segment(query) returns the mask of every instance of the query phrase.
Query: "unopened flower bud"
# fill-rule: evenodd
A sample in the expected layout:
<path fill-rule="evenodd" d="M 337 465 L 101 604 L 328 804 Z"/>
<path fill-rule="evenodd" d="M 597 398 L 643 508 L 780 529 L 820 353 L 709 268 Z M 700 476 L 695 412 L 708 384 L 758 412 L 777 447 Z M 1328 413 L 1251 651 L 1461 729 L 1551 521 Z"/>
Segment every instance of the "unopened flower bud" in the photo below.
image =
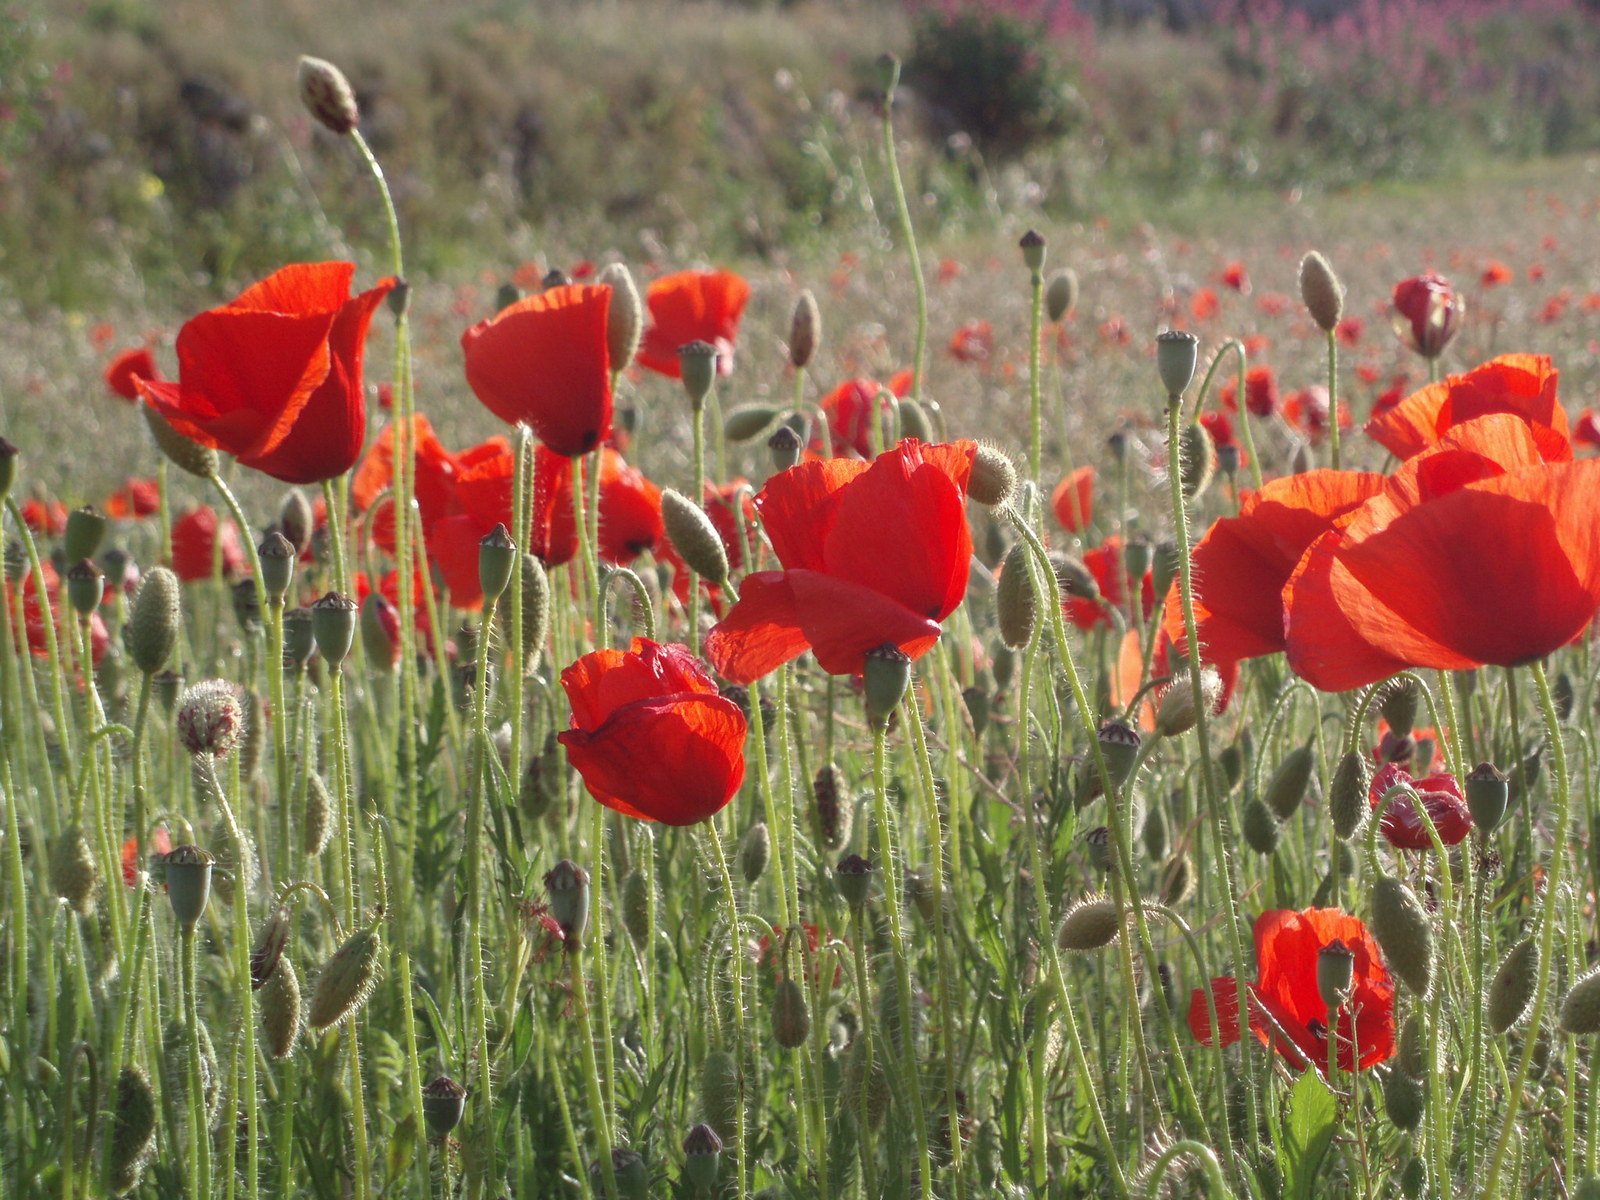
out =
<path fill-rule="evenodd" d="M 76 912 L 85 916 L 94 912 L 96 891 L 100 881 L 100 874 L 95 855 L 81 826 L 74 824 L 63 829 L 51 846 L 49 861 L 50 882 L 55 894 L 64 900 Z"/>
<path fill-rule="evenodd" d="M 1063 950 L 1077 952 L 1088 952 L 1108 946 L 1116 939 L 1122 928 L 1122 916 L 1117 904 L 1104 896 L 1091 896 L 1078 901 L 1063 916 L 1057 935 L 1058 946 Z"/>
<path fill-rule="evenodd" d="M 399 662 L 401 647 L 399 640 L 399 616 L 395 606 L 379 592 L 372 592 L 362 601 L 359 616 L 359 626 L 364 652 L 369 666 L 380 672 L 386 673 L 393 670 Z"/>
<path fill-rule="evenodd" d="M 284 1059 L 292 1052 L 300 1032 L 302 1020 L 302 994 L 298 974 L 291 960 L 283 958 L 262 987 L 258 998 L 263 1046 L 274 1060 Z"/>
<path fill-rule="evenodd" d="M 1166 738 L 1179 736 L 1196 726 L 1200 706 L 1196 702 L 1192 678 L 1185 674 L 1163 689 L 1157 708 L 1155 723 L 1157 732 Z M 1201 671 L 1201 696 L 1207 715 L 1214 714 L 1222 693 L 1221 678 L 1214 669 L 1207 667 Z"/>
<path fill-rule="evenodd" d="M 290 543 L 297 558 L 304 554 L 310 545 L 314 526 L 314 514 L 310 503 L 304 492 L 296 487 L 286 491 L 280 506 L 278 524 L 279 530 Z"/>
<path fill-rule="evenodd" d="M 303 55 L 299 61 L 299 86 L 302 103 L 314 118 L 330 132 L 342 136 L 352 133 L 359 124 L 360 114 L 352 88 L 342 71 L 329 61 Z"/>
<path fill-rule="evenodd" d="M 1280 828 L 1278 820 L 1270 808 L 1258 798 L 1252 798 L 1245 806 L 1242 813 L 1241 830 L 1247 845 L 1258 854 L 1267 855 L 1275 852 L 1280 836 Z"/>
<path fill-rule="evenodd" d="M 1009 457 L 993 446 L 980 443 L 974 459 L 968 485 L 968 496 L 982 505 L 996 507 L 1006 504 L 1014 494 L 1017 486 L 1017 472 Z"/>
<path fill-rule="evenodd" d="M 1308 792 L 1315 766 L 1315 754 L 1310 744 L 1293 749 L 1281 760 L 1268 783 L 1264 794 L 1267 805 L 1280 821 L 1286 821 L 1298 810 Z"/>
<path fill-rule="evenodd" d="M 1079 290 L 1078 278 L 1072 268 L 1063 268 L 1052 276 L 1045 293 L 1045 306 L 1049 320 L 1053 323 L 1059 323 L 1076 307 Z"/>
<path fill-rule="evenodd" d="M 772 1022 L 774 1037 L 778 1044 L 785 1049 L 795 1049 L 804 1045 L 810 1031 L 810 1016 L 803 989 L 793 978 L 785 977 L 776 986 L 773 999 Z"/>
<path fill-rule="evenodd" d="M 1489 985 L 1486 1008 L 1490 1027 L 1495 1034 L 1504 1034 L 1520 1022 L 1531 1004 L 1539 978 L 1541 958 L 1538 942 L 1534 937 L 1525 937 L 1513 946 L 1502 961 Z"/>
<path fill-rule="evenodd" d="M 1425 909 L 1409 887 L 1394 876 L 1383 875 L 1377 880 L 1372 891 L 1369 926 L 1391 970 L 1419 997 L 1427 995 L 1432 981 L 1433 959 L 1433 941 L 1431 925 Z"/>
<path fill-rule="evenodd" d="M 848 842 L 853 822 L 853 809 L 846 794 L 847 782 L 842 771 L 836 764 L 828 763 L 818 769 L 812 783 L 812 825 L 814 836 L 824 849 L 837 852 Z"/>
<path fill-rule="evenodd" d="M 1384 1110 L 1392 1124 L 1403 1132 L 1411 1132 L 1419 1126 L 1424 1112 L 1425 1096 L 1418 1081 L 1402 1070 L 1391 1070 L 1383 1084 Z"/>
<path fill-rule="evenodd" d="M 332 956 L 319 974 L 307 1016 L 307 1026 L 313 1030 L 322 1031 L 347 1019 L 363 1006 L 377 983 L 381 961 L 382 939 L 376 928 L 364 929 L 352 933 Z"/>
<path fill-rule="evenodd" d="M 1183 496 L 1191 501 L 1205 492 L 1211 481 L 1217 464 L 1215 444 L 1208 430 L 1198 422 L 1193 422 L 1184 427 L 1180 435 L 1179 466 Z"/>
<path fill-rule="evenodd" d="M 1031 642 L 1037 624 L 1037 608 L 1029 561 L 1030 550 L 1026 543 L 1019 542 L 1009 552 L 1000 573 L 995 600 L 1000 637 L 1007 647 L 1021 650 Z"/>
<path fill-rule="evenodd" d="M 777 407 L 767 404 L 748 404 L 734 408 L 727 413 L 723 421 L 723 434 L 726 441 L 732 443 L 742 443 L 760 436 L 771 426 L 781 412 Z"/>
<path fill-rule="evenodd" d="M 671 544 L 691 570 L 719 587 L 727 581 L 730 572 L 726 548 L 719 533 L 705 510 L 674 489 L 668 488 L 661 493 L 662 522 Z"/>
<path fill-rule="evenodd" d="M 1365 755 L 1353 750 L 1343 755 L 1334 774 L 1328 797 L 1329 814 L 1335 836 L 1342 841 L 1349 841 L 1362 829 L 1371 812 L 1369 796 L 1371 768 Z"/>
<path fill-rule="evenodd" d="M 1563 1002 L 1559 1017 L 1559 1024 L 1562 1031 L 1575 1035 L 1587 1035 L 1600 1033 L 1600 968 L 1594 968 L 1578 978 L 1571 986 Z"/>
<path fill-rule="evenodd" d="M 616 261 L 602 268 L 596 277 L 597 283 L 610 286 L 611 293 L 607 322 L 607 337 L 610 369 L 614 372 L 620 372 L 630 365 L 638 348 L 643 328 L 643 306 L 632 276 L 625 264 Z"/>
<path fill-rule="evenodd" d="M 811 363 L 820 344 L 822 328 L 819 307 L 812 292 L 807 288 L 798 295 L 792 318 L 789 351 L 791 365 L 798 369 L 804 369 Z"/>
<path fill-rule="evenodd" d="M 286 667 L 296 670 L 303 670 L 315 651 L 314 624 L 312 610 L 301 607 L 285 612 L 283 623 L 283 654 Z"/>
<path fill-rule="evenodd" d="M 755 885 L 765 872 L 771 858 L 771 836 L 766 822 L 758 821 L 751 825 L 741 842 L 740 853 L 740 867 L 747 884 Z"/>
<path fill-rule="evenodd" d="M 1176 854 L 1165 863 L 1158 881 L 1158 893 L 1162 903 L 1168 907 L 1176 907 L 1188 899 L 1195 887 L 1195 873 L 1192 861 L 1186 854 Z"/>
<path fill-rule="evenodd" d="M 140 404 L 141 413 L 158 448 L 171 462 L 185 472 L 198 478 L 209 479 L 217 473 L 220 463 L 217 450 L 203 446 L 179 433 L 167 420 L 148 403 Z"/>
<path fill-rule="evenodd" d="M 1337 327 L 1342 315 L 1344 289 L 1325 257 L 1320 252 L 1310 251 L 1302 258 L 1299 270 L 1299 281 L 1302 300 L 1315 323 L 1325 332 L 1331 332 Z"/>

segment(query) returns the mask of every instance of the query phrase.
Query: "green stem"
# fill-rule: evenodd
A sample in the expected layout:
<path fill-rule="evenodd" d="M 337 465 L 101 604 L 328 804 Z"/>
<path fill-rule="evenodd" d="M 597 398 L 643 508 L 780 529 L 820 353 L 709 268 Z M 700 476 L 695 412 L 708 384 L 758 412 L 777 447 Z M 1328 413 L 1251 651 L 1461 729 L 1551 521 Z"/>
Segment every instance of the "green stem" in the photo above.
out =
<path fill-rule="evenodd" d="M 915 291 L 917 321 L 910 398 L 921 402 L 922 387 L 928 323 L 928 305 L 927 290 L 910 210 L 899 167 L 894 135 L 893 118 L 894 87 L 890 87 L 885 94 L 882 125 L 882 139 L 901 232 L 909 258 Z"/>
<path fill-rule="evenodd" d="M 743 989 L 744 950 L 742 942 L 742 925 L 731 875 L 715 819 L 704 821 L 716 868 L 720 876 L 729 922 L 730 959 L 734 1029 L 733 1036 L 735 1061 L 741 1065 L 737 1073 L 740 1083 L 736 1114 L 735 1152 L 736 1188 L 740 1200 L 746 1198 L 748 1186 L 748 1150 L 747 1107 L 742 1080 L 746 1043 Z"/>

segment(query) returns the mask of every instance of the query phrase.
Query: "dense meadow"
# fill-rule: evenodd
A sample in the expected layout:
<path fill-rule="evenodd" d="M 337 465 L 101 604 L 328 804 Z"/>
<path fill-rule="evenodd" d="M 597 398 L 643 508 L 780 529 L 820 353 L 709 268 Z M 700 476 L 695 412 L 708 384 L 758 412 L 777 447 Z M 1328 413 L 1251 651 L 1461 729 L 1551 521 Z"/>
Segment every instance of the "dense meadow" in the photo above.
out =
<path fill-rule="evenodd" d="M 0 1197 L 780 1197 L 1600 1197 L 1598 615 L 1600 611 L 1600 165 L 1579 60 L 1598 33 L 1584 4 L 1332 5 L 1345 19 L 1174 3 L 1160 29 L 1135 4 L 686 5 L 678 25 L 656 3 L 388 9 L 363 31 L 311 10 L 115 2 L 56 21 L 24 4 L 6 11 L 0 63 L 52 62 L 0 81 L 0 313 L 0 486 L 6 547 L 0 623 Z M 1396 73 L 1452 98 L 1453 114 L 1415 114 Z M 662 22 L 649 71 L 618 19 Z M 253 18 L 260 57 L 226 53 Z"/>

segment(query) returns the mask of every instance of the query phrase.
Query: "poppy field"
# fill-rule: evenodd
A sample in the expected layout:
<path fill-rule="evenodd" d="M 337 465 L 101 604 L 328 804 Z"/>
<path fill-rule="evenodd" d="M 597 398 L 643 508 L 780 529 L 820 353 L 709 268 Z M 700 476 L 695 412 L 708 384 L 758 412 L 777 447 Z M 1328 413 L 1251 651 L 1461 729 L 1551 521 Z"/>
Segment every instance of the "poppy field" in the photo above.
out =
<path fill-rule="evenodd" d="M 499 1197 L 976 1200 L 981 1197 L 1600 1197 L 1598 617 L 1600 613 L 1600 352 L 1591 171 L 1520 175 L 1460 204 L 1459 240 L 1437 195 L 1379 234 L 1284 194 L 1223 237 L 1083 222 L 1058 235 L 1008 215 L 959 237 L 928 238 L 897 134 L 900 61 L 873 63 L 872 233 L 781 268 L 710 264 L 657 247 L 488 266 L 455 283 L 407 270 L 416 243 L 340 66 L 302 57 L 295 82 L 307 117 L 350 162 L 366 214 L 345 255 L 284 262 L 156 330 L 147 314 L 73 331 L 72 370 L 34 375 L 55 331 L 0 368 L 4 589 L 0 612 L 0 1198 Z M 67 395 L 94 414 L 54 439 Z"/>

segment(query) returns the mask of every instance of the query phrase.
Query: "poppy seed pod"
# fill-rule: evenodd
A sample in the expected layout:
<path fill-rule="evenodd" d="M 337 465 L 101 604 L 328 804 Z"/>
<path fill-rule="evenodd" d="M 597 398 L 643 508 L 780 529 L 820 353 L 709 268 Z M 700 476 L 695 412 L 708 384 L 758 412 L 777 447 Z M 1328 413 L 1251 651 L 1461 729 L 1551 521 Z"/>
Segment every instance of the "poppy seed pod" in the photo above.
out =
<path fill-rule="evenodd" d="M 845 793 L 847 782 L 840 767 L 830 763 L 819 768 L 813 780 L 812 791 L 813 802 L 812 821 L 814 836 L 824 849 L 835 851 L 843 848 L 849 838 L 853 823 L 853 809 Z"/>
<path fill-rule="evenodd" d="M 147 426 L 158 449 L 178 468 L 198 478 L 209 479 L 217 473 L 221 461 L 216 450 L 202 445 L 179 433 L 164 416 L 147 402 L 139 406 Z"/>
<path fill-rule="evenodd" d="M 1099 728 L 1098 737 L 1100 752 L 1110 784 L 1114 788 L 1120 788 L 1129 780 L 1137 761 L 1142 739 L 1137 731 L 1124 721 L 1116 720 L 1103 723 Z"/>
<path fill-rule="evenodd" d="M 1319 949 L 1317 963 L 1317 983 L 1321 1000 L 1329 1009 L 1337 1009 L 1350 998 L 1354 980 L 1354 954 L 1341 938 L 1335 940 Z"/>
<path fill-rule="evenodd" d="M 1091 865 L 1098 871 L 1105 872 L 1110 869 L 1112 861 L 1111 836 L 1109 828 L 1105 826 L 1099 826 L 1089 830 L 1084 836 L 1084 842 Z"/>
<path fill-rule="evenodd" d="M 874 869 L 870 862 L 859 855 L 851 854 L 840 860 L 835 869 L 836 885 L 841 895 L 852 910 L 858 911 L 865 906 L 870 897 Z"/>
<path fill-rule="evenodd" d="M 769 864 L 771 855 L 771 835 L 765 822 L 758 821 L 750 826 L 741 842 L 740 853 L 740 867 L 747 884 L 752 886 L 758 882 Z"/>
<path fill-rule="evenodd" d="M 315 650 L 313 614 L 310 609 L 302 607 L 285 612 L 283 622 L 283 654 L 286 667 L 297 671 L 303 669 L 309 661 Z"/>
<path fill-rule="evenodd" d="M 693 1126 L 683 1140 L 682 1147 L 685 1155 L 684 1176 L 693 1187 L 704 1193 L 710 1193 L 715 1190 L 718 1179 L 723 1141 L 710 1125 L 702 1123 Z"/>
<path fill-rule="evenodd" d="M 60 833 L 51 848 L 49 867 L 50 882 L 55 894 L 65 900 L 76 913 L 87 916 L 93 912 L 96 890 L 100 881 L 100 874 L 96 858 L 81 826 L 75 824 L 69 826 Z"/>
<path fill-rule="evenodd" d="M 1600 966 L 1590 970 L 1576 980 L 1571 986 L 1562 1004 L 1558 1023 L 1563 1032 L 1575 1035 L 1586 1035 L 1600 1033 Z"/>
<path fill-rule="evenodd" d="M 696 413 L 700 410 L 713 385 L 718 367 L 718 351 L 716 346 L 703 340 L 695 340 L 680 346 L 677 352 L 682 382 L 692 408 Z"/>
<path fill-rule="evenodd" d="M 0 500 L 5 499 L 10 493 L 16 479 L 17 462 L 20 452 L 19 448 L 4 438 L 0 436 Z"/>
<path fill-rule="evenodd" d="M 355 601 L 349 597 L 330 591 L 311 606 L 312 630 L 317 650 L 332 670 L 337 671 L 349 654 L 354 642 L 358 616 L 358 610 Z"/>
<path fill-rule="evenodd" d="M 192 756 L 206 755 L 214 759 L 226 757 L 236 747 L 244 731 L 245 713 L 240 691 L 237 685 L 221 680 L 205 680 L 188 688 L 179 699 L 175 727 L 180 744 Z"/>
<path fill-rule="evenodd" d="M 1325 333 L 1333 332 L 1341 319 L 1344 296 L 1344 289 L 1325 257 L 1319 251 L 1310 251 L 1302 258 L 1299 269 L 1299 283 L 1302 300 L 1313 320 Z"/>
<path fill-rule="evenodd" d="M 1534 937 L 1525 937 L 1513 946 L 1503 959 L 1489 986 L 1486 1007 L 1490 1028 L 1497 1034 L 1504 1034 L 1520 1022 L 1531 1004 L 1538 981 L 1541 961 L 1540 949 Z"/>
<path fill-rule="evenodd" d="M 1403 1070 L 1396 1069 L 1390 1071 L 1383 1085 L 1385 1112 L 1392 1124 L 1404 1133 L 1417 1129 L 1423 1115 L 1425 1100 L 1423 1091 L 1418 1081 Z"/>
<path fill-rule="evenodd" d="M 193 845 L 182 845 L 175 848 L 165 856 L 164 863 L 167 892 L 174 916 L 183 930 L 192 931 L 204 913 L 209 899 L 214 858 L 210 853 Z"/>
<path fill-rule="evenodd" d="M 511 576 L 518 563 L 517 547 L 504 523 L 498 524 L 480 539 L 478 561 L 480 588 L 485 605 L 491 605 L 500 598 L 510 584 Z"/>
<path fill-rule="evenodd" d="M 140 575 L 138 564 L 127 550 L 117 545 L 105 550 L 101 555 L 98 563 L 106 577 L 106 587 L 116 590 L 139 583 Z"/>
<path fill-rule="evenodd" d="M 66 589 L 69 605 L 81 616 L 87 617 L 98 609 L 104 594 L 105 584 L 104 574 L 94 562 L 88 559 L 81 559 L 68 570 L 66 577 Z"/>
<path fill-rule="evenodd" d="M 1267 855 L 1275 852 L 1280 836 L 1279 821 L 1270 808 L 1258 798 L 1252 798 L 1245 806 L 1242 814 L 1241 829 L 1247 845 L 1258 854 Z"/>
<path fill-rule="evenodd" d="M 791 426 L 785 424 L 779 426 L 767 440 L 767 444 L 774 471 L 781 473 L 796 465 L 804 446 L 802 438 Z"/>
<path fill-rule="evenodd" d="M 290 543 L 297 557 L 304 554 L 310 545 L 314 526 L 314 514 L 308 498 L 300 488 L 292 487 L 285 493 L 280 506 L 278 524 L 279 530 Z"/>
<path fill-rule="evenodd" d="M 467 1088 L 448 1076 L 440 1075 L 422 1089 L 422 1104 L 424 1120 L 434 1135 L 440 1138 L 446 1137 L 458 1126 L 464 1115 Z"/>
<path fill-rule="evenodd" d="M 612 371 L 619 372 L 630 366 L 637 351 L 643 329 L 643 305 L 631 274 L 624 263 L 615 262 L 603 267 L 596 277 L 596 283 L 611 287 L 611 294 L 607 320 L 607 337 L 609 364 Z"/>
<path fill-rule="evenodd" d="M 286 958 L 280 961 L 261 989 L 258 1000 L 263 1044 L 273 1059 L 282 1060 L 292 1053 L 300 1032 L 302 1012 L 302 995 L 297 971 L 290 960 Z"/>
<path fill-rule="evenodd" d="M 1315 768 L 1315 753 L 1308 744 L 1294 749 L 1282 759 L 1274 771 L 1265 791 L 1266 804 L 1280 821 L 1286 821 L 1296 812 L 1305 799 Z"/>
<path fill-rule="evenodd" d="M 772 1007 L 772 1022 L 774 1037 L 778 1044 L 785 1049 L 795 1049 L 804 1045 L 810 1031 L 810 1017 L 803 989 L 793 978 L 786 977 L 776 984 Z"/>
<path fill-rule="evenodd" d="M 1175 330 L 1165 330 L 1157 336 L 1156 357 L 1160 380 L 1170 400 L 1180 399 L 1191 383 L 1197 366 L 1198 352 L 1198 338 L 1190 332 Z"/>
<path fill-rule="evenodd" d="M 748 404 L 730 410 L 723 420 L 723 433 L 726 441 L 740 443 L 756 438 L 767 430 L 778 417 L 780 410 L 772 405 L 758 404 Z"/>
<path fill-rule="evenodd" d="M 93 507 L 86 505 L 73 510 L 68 514 L 63 540 L 63 551 L 66 561 L 75 563 L 84 559 L 91 559 L 99 551 L 107 529 L 107 518 Z"/>
<path fill-rule="evenodd" d="M 1009 457 L 993 446 L 980 444 L 975 455 L 968 484 L 968 496 L 979 503 L 992 507 L 1004 506 L 1014 495 L 1017 485 L 1017 472 Z"/>
<path fill-rule="evenodd" d="M 1030 229 L 1022 235 L 1019 244 L 1024 264 L 1032 274 L 1038 275 L 1042 272 L 1046 253 L 1046 239 L 1038 232 Z"/>
<path fill-rule="evenodd" d="M 1057 944 L 1063 951 L 1086 952 L 1101 949 L 1115 941 L 1122 928 L 1122 916 L 1117 904 L 1103 896 L 1091 896 L 1080 900 L 1067 910 L 1060 923 L 1057 935 Z"/>
<path fill-rule="evenodd" d="M 338 948 L 319 974 L 307 1015 L 307 1026 L 319 1032 L 339 1023 L 351 1016 L 366 1002 L 377 982 L 382 950 L 382 939 L 377 929 L 358 929 Z"/>
<path fill-rule="evenodd" d="M 1010 551 L 1001 570 L 996 592 L 996 611 L 1001 639 L 1006 646 L 1014 650 L 1025 648 L 1032 640 L 1037 625 L 1037 608 L 1029 561 L 1030 550 L 1026 543 L 1019 542 Z"/>
<path fill-rule="evenodd" d="M 235 581 L 230 588 L 230 597 L 235 618 L 241 631 L 248 635 L 260 630 L 262 623 L 262 616 L 253 580 L 246 578 Z"/>
<path fill-rule="evenodd" d="M 789 345 L 790 364 L 797 369 L 804 369 L 811 363 L 820 344 L 822 329 L 820 311 L 814 295 L 808 288 L 798 295 L 792 318 Z"/>
<path fill-rule="evenodd" d="M 1424 907 L 1409 887 L 1393 876 L 1384 875 L 1374 884 L 1372 892 L 1370 929 L 1377 941 L 1391 970 L 1419 996 L 1426 996 L 1432 983 L 1433 959 L 1433 942 L 1431 924 Z"/>
<path fill-rule="evenodd" d="M 713 522 L 705 510 L 674 489 L 663 489 L 661 497 L 662 520 L 668 538 L 684 562 L 697 574 L 719 587 L 727 582 L 729 571 L 727 550 Z"/>
<path fill-rule="evenodd" d="M 1329 792 L 1328 807 L 1334 833 L 1341 841 L 1349 841 L 1359 833 L 1371 812 L 1369 797 L 1371 769 L 1366 756 L 1357 751 L 1348 751 L 1341 759 L 1336 769 Z"/>
<path fill-rule="evenodd" d="M 269 603 L 275 607 L 281 607 L 293 581 L 297 554 L 293 545 L 280 531 L 270 530 L 258 546 L 257 550 L 262 572 L 262 580 Z"/>
<path fill-rule="evenodd" d="M 866 653 L 863 674 L 863 695 L 868 722 L 874 730 L 883 730 L 911 686 L 911 657 L 894 645 L 886 644 Z"/>
<path fill-rule="evenodd" d="M 1484 762 L 1475 767 L 1466 777 L 1465 786 L 1466 801 L 1474 824 L 1484 836 L 1493 832 L 1503 819 L 1509 803 L 1509 776 L 1490 763 Z"/>
<path fill-rule="evenodd" d="M 1079 283 L 1075 272 L 1070 268 L 1063 268 L 1052 276 L 1045 293 L 1045 307 L 1049 320 L 1053 323 L 1059 323 L 1076 307 L 1079 291 Z"/>
<path fill-rule="evenodd" d="M 357 128 L 360 116 L 354 93 L 346 77 L 338 67 L 324 59 L 301 55 L 298 67 L 298 81 L 301 100 L 308 111 L 325 129 L 339 136 L 349 135 Z"/>
<path fill-rule="evenodd" d="M 147 1074 L 139 1067 L 127 1065 L 120 1070 L 117 1081 L 111 1133 L 106 1151 L 113 1194 L 122 1195 L 132 1191 L 138 1184 L 143 1167 L 154 1151 L 157 1116 L 156 1100 Z"/>
<path fill-rule="evenodd" d="M 571 950 L 580 947 L 588 924 L 590 911 L 589 898 L 590 875 L 571 861 L 562 859 L 544 877 L 545 888 L 549 897 L 550 913 L 562 930 L 567 945 Z"/>

